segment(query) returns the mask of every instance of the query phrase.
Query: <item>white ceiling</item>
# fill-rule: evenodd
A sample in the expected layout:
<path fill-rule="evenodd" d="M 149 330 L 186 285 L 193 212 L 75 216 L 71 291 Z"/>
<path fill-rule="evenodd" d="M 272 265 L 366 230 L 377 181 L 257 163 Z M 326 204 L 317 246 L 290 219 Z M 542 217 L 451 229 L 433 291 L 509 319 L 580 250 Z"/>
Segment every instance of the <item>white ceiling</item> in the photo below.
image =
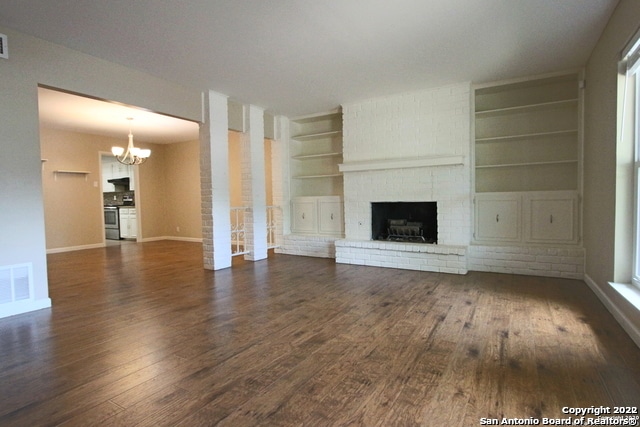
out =
<path fill-rule="evenodd" d="M 342 104 L 390 94 L 439 86 L 464 81 L 483 82 L 576 68 L 584 65 L 618 0 L 241 0 L 185 0 L 178 3 L 154 0 L 118 1 L 90 0 L 0 0 L 0 24 L 105 59 L 201 90 L 215 90 L 243 103 L 250 103 L 264 108 L 273 114 L 295 116 L 330 110 Z"/>
<path fill-rule="evenodd" d="M 94 99 L 40 87 L 38 91 L 38 101 L 40 120 L 41 125 L 45 127 L 69 130 L 84 133 L 109 136 L 122 138 L 126 143 L 129 130 L 133 133 L 135 141 L 143 141 L 157 143 L 172 143 L 195 140 L 199 138 L 199 127 L 197 123 L 154 113 L 146 110 Z"/>

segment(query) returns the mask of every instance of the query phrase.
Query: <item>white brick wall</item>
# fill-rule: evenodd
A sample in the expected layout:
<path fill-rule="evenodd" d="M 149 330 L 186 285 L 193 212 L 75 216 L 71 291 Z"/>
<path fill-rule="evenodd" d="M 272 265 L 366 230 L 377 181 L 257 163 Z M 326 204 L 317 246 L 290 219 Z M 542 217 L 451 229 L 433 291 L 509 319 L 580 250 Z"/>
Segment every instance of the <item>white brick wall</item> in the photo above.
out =
<path fill-rule="evenodd" d="M 345 164 L 386 159 L 404 159 L 450 155 L 464 156 L 464 165 L 409 168 L 344 173 L 345 229 L 346 238 L 354 240 L 369 240 L 371 236 L 371 202 L 400 201 L 438 201 L 438 243 L 448 245 L 466 245 L 470 240 L 471 231 L 470 176 L 470 84 L 465 83 L 445 87 L 391 96 L 343 106 L 343 139 Z"/>
<path fill-rule="evenodd" d="M 469 270 L 540 276 L 569 278 L 583 280 L 584 276 L 584 249 L 572 247 L 537 247 L 515 246 L 474 246 L 468 246 L 468 262 Z"/>
<path fill-rule="evenodd" d="M 455 154 L 468 156 L 470 144 L 470 83 L 462 83 L 438 88 L 372 99 L 363 102 L 343 105 L 343 157 L 345 162 L 351 162 L 378 159 L 423 157 Z"/>
<path fill-rule="evenodd" d="M 450 246 L 374 241 L 360 241 L 338 240 L 336 244 L 336 262 L 341 263 L 415 270 L 460 274 L 467 274 L 466 246 Z"/>
<path fill-rule="evenodd" d="M 309 236 L 289 234 L 283 236 L 284 245 L 276 249 L 275 252 L 284 254 L 328 258 L 336 258 L 336 251 L 335 242 L 339 237 Z"/>
<path fill-rule="evenodd" d="M 346 241 L 339 242 L 336 250 L 338 262 L 432 271 L 450 272 L 462 274 L 467 272 L 466 252 L 464 248 L 470 240 L 471 231 L 470 174 L 470 84 L 465 83 L 440 88 L 380 98 L 343 106 L 343 139 L 345 164 L 389 159 L 399 160 L 445 156 L 462 156 L 464 164 L 344 172 L 345 222 Z M 371 240 L 371 202 L 385 202 L 389 201 L 436 201 L 438 205 L 438 245 L 400 244 L 369 242 L 370 246 L 362 246 L 357 243 Z"/>

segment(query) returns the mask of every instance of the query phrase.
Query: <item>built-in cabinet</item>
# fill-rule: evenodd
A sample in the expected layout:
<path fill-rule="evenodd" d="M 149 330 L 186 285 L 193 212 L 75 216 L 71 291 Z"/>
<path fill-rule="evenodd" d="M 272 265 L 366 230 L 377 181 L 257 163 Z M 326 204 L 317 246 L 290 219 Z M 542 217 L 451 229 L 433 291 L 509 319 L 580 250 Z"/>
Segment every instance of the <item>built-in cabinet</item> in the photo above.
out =
<path fill-rule="evenodd" d="M 133 239 L 137 238 L 137 212 L 135 207 L 120 207 L 119 209 L 120 233 L 120 237 L 124 239 Z"/>
<path fill-rule="evenodd" d="M 475 223 L 475 237 L 477 240 L 501 242 L 509 242 L 513 243 L 521 241 L 522 219 L 522 206 L 521 195 L 515 194 L 498 194 L 486 194 L 478 195 L 475 200 L 476 208 Z"/>
<path fill-rule="evenodd" d="M 341 236 L 344 232 L 343 204 L 341 196 L 309 196 L 307 197 L 297 197 L 292 200 L 292 219 L 291 224 L 292 232 L 298 234 L 311 234 Z"/>
<path fill-rule="evenodd" d="M 552 243 L 571 244 L 579 241 L 579 196 L 581 188 L 581 94 L 579 73 L 550 77 L 475 88 L 475 142 L 474 146 L 475 210 L 475 223 L 474 240 L 483 243 Z"/>
<path fill-rule="evenodd" d="M 291 232 L 301 234 L 335 235 L 340 237 L 344 232 L 343 207 L 343 177 L 337 166 L 342 162 L 342 111 L 332 112 L 303 117 L 291 120 L 290 125 L 290 164 L 291 178 L 290 187 L 292 200 L 291 221 Z"/>
<path fill-rule="evenodd" d="M 524 243 L 565 244 L 578 242 L 578 197 L 575 191 L 559 191 L 557 192 L 487 193 L 476 194 L 475 201 L 476 212 L 475 219 L 475 231 L 474 236 L 477 241 L 497 243 Z"/>

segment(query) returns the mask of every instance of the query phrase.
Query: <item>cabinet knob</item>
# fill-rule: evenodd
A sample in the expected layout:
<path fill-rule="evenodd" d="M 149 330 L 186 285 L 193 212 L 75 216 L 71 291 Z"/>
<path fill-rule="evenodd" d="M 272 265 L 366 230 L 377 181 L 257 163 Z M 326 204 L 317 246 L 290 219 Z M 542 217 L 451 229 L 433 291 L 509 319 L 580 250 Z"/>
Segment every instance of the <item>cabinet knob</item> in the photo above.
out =
<path fill-rule="evenodd" d="M 330 218 L 332 221 L 334 218 L 334 217 L 333 213 L 331 213 Z"/>
<path fill-rule="evenodd" d="M 305 215 L 306 214 L 302 213 L 302 219 L 305 219 Z"/>
<path fill-rule="evenodd" d="M 496 222 L 499 222 L 499 214 L 496 214 Z"/>
<path fill-rule="evenodd" d="M 550 223 L 553 223 L 553 215 L 550 215 Z"/>

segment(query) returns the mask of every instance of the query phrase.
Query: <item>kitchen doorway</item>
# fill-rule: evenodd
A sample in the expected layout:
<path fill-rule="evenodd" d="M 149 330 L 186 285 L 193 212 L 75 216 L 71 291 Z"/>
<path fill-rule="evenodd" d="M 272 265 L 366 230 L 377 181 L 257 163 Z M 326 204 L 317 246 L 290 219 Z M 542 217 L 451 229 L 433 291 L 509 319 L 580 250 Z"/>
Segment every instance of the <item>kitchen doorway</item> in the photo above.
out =
<path fill-rule="evenodd" d="M 112 246 L 117 244 L 137 242 L 140 237 L 140 220 L 138 198 L 135 196 L 140 194 L 136 187 L 138 168 L 132 165 L 126 165 L 119 162 L 112 153 L 100 152 L 100 173 L 101 179 L 100 183 L 104 212 L 105 246 Z"/>

